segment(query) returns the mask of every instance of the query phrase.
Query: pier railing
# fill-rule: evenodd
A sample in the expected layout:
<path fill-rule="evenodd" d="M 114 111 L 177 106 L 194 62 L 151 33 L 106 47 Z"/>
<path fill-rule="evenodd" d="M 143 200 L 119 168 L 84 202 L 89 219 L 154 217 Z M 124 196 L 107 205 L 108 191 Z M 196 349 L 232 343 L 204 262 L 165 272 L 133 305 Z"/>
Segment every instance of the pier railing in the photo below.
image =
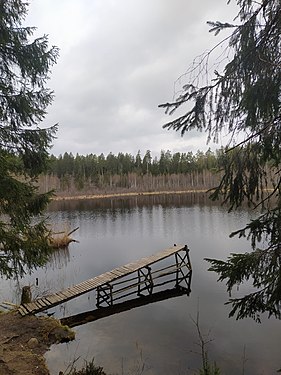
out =
<path fill-rule="evenodd" d="M 176 290 L 177 294 L 185 294 L 189 295 L 191 291 L 191 283 L 192 269 L 189 254 L 189 250 L 187 246 L 175 245 L 171 247 L 155 254 L 117 268 L 103 274 L 70 287 L 66 289 L 38 299 L 20 306 L 18 310 L 21 315 L 33 314 L 50 309 L 58 305 L 91 291 L 96 291 L 96 308 L 112 307 L 127 301 L 135 295 L 138 299 L 158 294 L 159 298 L 163 298 L 163 293 L 167 287 L 169 291 Z"/>
<path fill-rule="evenodd" d="M 115 281 L 107 282 L 102 285 L 97 287 L 97 307 L 111 306 L 117 302 L 126 300 L 133 295 L 134 296 L 143 297 L 163 290 L 171 287 L 184 289 L 186 294 L 189 294 L 191 290 L 191 275 L 192 271 L 188 247 L 184 246 L 170 257 L 158 260 L 150 265 L 145 265 L 139 268 L 134 272 Z"/>

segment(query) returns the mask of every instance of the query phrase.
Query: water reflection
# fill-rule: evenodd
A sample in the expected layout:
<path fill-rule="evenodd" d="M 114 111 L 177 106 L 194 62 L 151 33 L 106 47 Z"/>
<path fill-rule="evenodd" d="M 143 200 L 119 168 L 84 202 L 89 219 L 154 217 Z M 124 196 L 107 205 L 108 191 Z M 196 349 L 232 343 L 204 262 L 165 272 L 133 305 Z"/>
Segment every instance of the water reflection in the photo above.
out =
<path fill-rule="evenodd" d="M 263 324 L 259 325 L 248 319 L 238 322 L 227 317 L 230 308 L 223 304 L 228 298 L 223 284 L 217 282 L 217 276 L 207 271 L 208 265 L 203 259 L 207 257 L 226 258 L 229 253 L 249 250 L 249 245 L 245 239 L 229 238 L 229 233 L 239 228 L 251 219 L 251 215 L 246 209 L 230 214 L 223 208 L 207 200 L 207 195 L 190 194 L 171 196 L 142 196 L 105 200 L 87 201 L 64 201 L 52 203 L 47 214 L 54 225 L 68 224 L 70 228 L 81 227 L 75 236 L 79 243 L 69 245 L 69 254 L 65 254 L 65 262 L 61 260 L 35 272 L 21 281 L 22 285 L 34 284 L 35 277 L 39 279 L 39 287 L 53 291 L 60 290 L 117 267 L 171 246 L 175 243 L 188 244 L 193 268 L 192 293 L 188 298 L 180 297 L 145 306 L 77 327 L 77 340 L 71 344 L 54 346 L 47 356 L 49 366 L 53 375 L 65 369 L 67 363 L 80 356 L 83 365 L 83 359 L 95 357 L 96 361 L 109 373 L 129 374 L 139 359 L 140 348 L 149 367 L 145 373 L 150 375 L 193 374 L 201 363 L 201 358 L 194 352 L 198 352 L 196 329 L 190 317 L 196 317 L 199 308 L 202 333 L 211 331 L 210 337 L 214 339 L 210 346 L 210 358 L 215 359 L 222 369 L 222 373 L 233 375 L 242 373 L 244 347 L 247 360 L 245 374 L 273 374 L 280 366 L 280 321 L 264 319 Z M 68 316 L 80 313 L 82 306 L 84 311 L 93 309 L 95 302 L 93 295 L 89 294 L 63 306 L 60 315 Z M 12 285 L 2 280 L 0 294 L 1 299 L 12 299 L 10 289 Z"/>
<path fill-rule="evenodd" d="M 203 206 L 218 206 L 218 203 L 211 201 L 209 198 L 210 193 L 196 193 L 178 194 L 173 194 L 146 195 L 140 194 L 135 196 L 107 198 L 76 200 L 63 200 L 53 201 L 49 206 L 49 211 L 66 211 L 70 212 L 77 211 L 99 210 L 110 209 L 112 210 L 117 209 L 126 211 L 126 210 L 138 207 L 140 208 L 149 207 L 160 205 L 163 207 L 177 207 L 198 205 Z"/>
<path fill-rule="evenodd" d="M 48 268 L 57 269 L 62 269 L 62 268 L 67 266 L 67 265 L 70 260 L 70 252 L 69 247 L 61 247 L 63 248 L 55 249 L 54 249 L 50 257 L 48 264 L 46 265 Z"/>
<path fill-rule="evenodd" d="M 139 307 L 177 297 L 189 294 L 186 289 L 180 288 L 174 288 L 172 289 L 167 289 L 147 295 L 129 300 L 110 306 L 104 307 L 67 317 L 61 319 L 61 323 L 70 327 L 74 327 L 89 323 L 100 319 L 104 318 Z"/>

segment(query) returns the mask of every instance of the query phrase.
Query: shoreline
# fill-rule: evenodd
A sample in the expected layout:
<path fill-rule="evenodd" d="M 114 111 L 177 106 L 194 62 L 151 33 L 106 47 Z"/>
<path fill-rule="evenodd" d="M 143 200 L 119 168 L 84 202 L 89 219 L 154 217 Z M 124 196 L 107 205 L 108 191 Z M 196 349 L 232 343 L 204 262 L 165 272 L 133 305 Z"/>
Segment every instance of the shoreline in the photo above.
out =
<path fill-rule="evenodd" d="M 75 333 L 67 327 L 62 325 L 59 320 L 51 317 L 38 317 L 34 315 L 30 315 L 23 317 L 15 310 L 8 312 L 2 312 L 0 315 L 0 374 L 27 375 L 25 374 L 40 375 L 50 375 L 44 355 L 52 345 L 71 341 L 75 339 Z"/>
<path fill-rule="evenodd" d="M 142 192 L 129 192 L 125 193 L 91 194 L 79 195 L 59 196 L 55 196 L 50 200 L 52 201 L 75 200 L 91 200 L 98 199 L 117 198 L 121 197 L 122 198 L 138 196 L 142 196 L 165 195 L 170 195 L 175 194 L 175 195 L 195 193 L 206 193 L 210 190 L 208 189 L 195 189 L 191 190 L 169 191 L 164 191 Z"/>

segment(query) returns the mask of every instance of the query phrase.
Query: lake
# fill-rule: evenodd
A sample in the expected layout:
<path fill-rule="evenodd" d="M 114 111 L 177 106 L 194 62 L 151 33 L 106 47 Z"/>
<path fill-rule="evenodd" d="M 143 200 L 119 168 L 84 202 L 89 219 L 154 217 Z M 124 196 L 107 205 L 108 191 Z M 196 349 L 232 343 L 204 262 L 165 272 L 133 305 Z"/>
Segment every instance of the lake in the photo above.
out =
<path fill-rule="evenodd" d="M 17 289 L 14 282 L 1 280 L 0 301 L 7 300 L 18 302 L 20 288 L 24 285 L 32 284 L 33 296 L 54 292 L 98 275 L 114 268 L 152 254 L 176 244 L 188 245 L 193 269 L 191 292 L 190 296 L 182 296 L 140 307 L 74 328 L 77 339 L 72 343 L 53 346 L 46 356 L 48 365 L 52 375 L 65 370 L 68 364 L 77 359 L 76 366 L 94 357 L 96 364 L 101 365 L 108 374 L 146 374 L 151 375 L 194 374 L 201 366 L 199 339 L 194 322 L 199 314 L 200 329 L 206 341 L 210 341 L 207 346 L 210 360 L 218 364 L 224 375 L 241 374 L 254 375 L 275 373 L 281 366 L 280 346 L 281 340 L 280 322 L 274 318 L 269 320 L 264 315 L 261 325 L 249 319 L 238 321 L 228 318 L 229 306 L 224 305 L 228 298 L 224 285 L 217 282 L 217 274 L 208 271 L 208 263 L 204 261 L 205 257 L 225 259 L 230 252 L 250 251 L 248 242 L 244 239 L 229 239 L 229 233 L 241 227 L 251 219 L 251 213 L 245 209 L 230 213 L 223 207 L 209 201 L 206 195 L 198 194 L 147 196 L 93 200 L 52 202 L 48 211 L 49 220 L 56 230 L 79 228 L 72 236 L 80 243 L 72 243 L 67 250 L 57 251 L 48 265 L 21 280 Z M 89 293 L 52 310 L 59 318 L 95 308 L 94 294 Z M 236 293 L 249 291 L 251 286 L 244 285 Z"/>

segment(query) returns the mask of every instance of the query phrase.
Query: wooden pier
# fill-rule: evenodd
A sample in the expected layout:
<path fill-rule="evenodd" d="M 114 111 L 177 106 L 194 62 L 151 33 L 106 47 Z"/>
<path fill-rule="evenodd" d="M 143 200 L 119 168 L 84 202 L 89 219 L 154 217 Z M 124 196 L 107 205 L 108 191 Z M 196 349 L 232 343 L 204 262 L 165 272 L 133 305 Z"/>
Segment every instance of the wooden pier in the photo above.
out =
<path fill-rule="evenodd" d="M 128 301 L 131 296 L 137 296 L 139 299 L 143 297 L 151 296 L 164 290 L 163 288 L 168 285 L 182 294 L 189 294 L 191 290 L 191 281 L 192 269 L 189 254 L 189 250 L 187 246 L 175 245 L 172 247 L 164 250 L 151 256 L 145 257 L 139 260 L 114 269 L 110 271 L 53 294 L 35 300 L 30 303 L 20 305 L 18 309 L 19 313 L 23 316 L 30 314 L 35 314 L 52 308 L 91 291 L 96 291 L 96 303 L 97 309 L 116 306 L 120 300 L 124 301 Z"/>

